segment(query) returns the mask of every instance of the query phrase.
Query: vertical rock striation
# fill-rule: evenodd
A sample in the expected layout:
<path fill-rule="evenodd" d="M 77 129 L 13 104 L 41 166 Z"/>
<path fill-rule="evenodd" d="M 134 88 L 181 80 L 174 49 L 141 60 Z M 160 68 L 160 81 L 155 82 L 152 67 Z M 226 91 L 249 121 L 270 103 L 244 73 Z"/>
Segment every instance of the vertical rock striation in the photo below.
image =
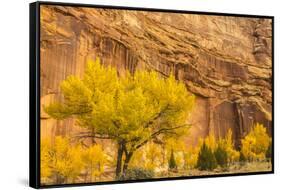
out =
<path fill-rule="evenodd" d="M 42 5 L 41 11 L 41 107 L 61 98 L 59 84 L 69 75 L 73 74 L 81 76 L 85 67 L 86 59 L 100 57 L 104 65 L 114 65 L 120 74 L 128 69 L 132 73 L 138 69 L 154 70 L 165 76 L 171 74 L 185 83 L 188 90 L 197 96 L 195 108 L 190 119 L 193 125 L 190 136 L 186 142 L 194 145 L 199 137 L 203 137 L 213 131 L 216 137 L 224 137 L 228 129 L 232 129 L 236 145 L 240 145 L 239 139 L 246 134 L 254 123 L 258 122 L 264 124 L 270 135 L 272 126 L 272 35 L 271 19 L 248 18 L 186 14 L 164 13 L 138 11 L 114 10 L 53 6 Z M 64 121 L 56 121 L 48 117 L 42 109 L 41 120 L 42 136 L 71 134 L 79 129 L 71 119 Z"/>

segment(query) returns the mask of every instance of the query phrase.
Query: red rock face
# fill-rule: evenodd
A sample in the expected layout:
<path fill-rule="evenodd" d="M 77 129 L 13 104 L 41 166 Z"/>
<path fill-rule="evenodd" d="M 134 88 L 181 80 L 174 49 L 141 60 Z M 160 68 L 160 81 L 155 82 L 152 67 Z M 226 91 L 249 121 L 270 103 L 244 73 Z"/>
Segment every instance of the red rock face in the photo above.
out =
<path fill-rule="evenodd" d="M 103 64 L 115 66 L 121 75 L 126 69 L 133 73 L 137 69 L 155 70 L 164 76 L 172 74 L 185 83 L 188 90 L 197 96 L 196 105 L 190 119 L 192 125 L 191 134 L 187 139 L 187 143 L 195 145 L 199 137 L 204 137 L 213 131 L 216 137 L 223 137 L 229 128 L 232 129 L 236 145 L 240 145 L 240 140 L 250 129 L 254 123 L 258 122 L 264 124 L 271 135 L 272 121 L 272 52 L 271 48 L 272 40 L 272 28 L 270 19 L 247 18 L 185 14 L 147 12 L 141 11 L 111 10 L 54 6 L 43 5 L 41 9 L 41 101 L 42 107 L 57 99 L 61 99 L 59 83 L 71 74 L 82 76 L 87 58 L 100 57 Z M 72 134 L 79 129 L 71 119 L 59 122 L 50 118 L 42 109 L 41 120 L 42 136 Z"/>

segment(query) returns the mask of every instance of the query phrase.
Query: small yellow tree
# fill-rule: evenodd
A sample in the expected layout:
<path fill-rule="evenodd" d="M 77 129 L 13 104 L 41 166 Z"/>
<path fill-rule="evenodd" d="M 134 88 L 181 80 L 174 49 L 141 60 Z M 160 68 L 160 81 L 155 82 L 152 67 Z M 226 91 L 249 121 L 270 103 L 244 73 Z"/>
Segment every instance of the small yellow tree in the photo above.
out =
<path fill-rule="evenodd" d="M 214 152 L 217 146 L 216 138 L 215 137 L 213 132 L 211 132 L 205 139 L 204 141 L 207 146 Z M 201 143 L 203 144 L 202 141 Z"/>
<path fill-rule="evenodd" d="M 80 145 L 76 145 L 72 146 L 69 141 L 68 138 L 64 138 L 58 135 L 52 145 L 49 140 L 42 140 L 41 147 L 41 155 L 43 156 L 41 159 L 41 168 L 42 172 L 41 173 L 43 177 L 47 177 L 51 178 L 51 181 L 59 184 L 66 183 L 73 183 L 78 176 L 81 172 L 83 168 L 83 164 L 81 156 L 82 154 L 82 148 Z"/>
<path fill-rule="evenodd" d="M 184 154 L 186 150 L 186 147 L 185 142 L 183 137 L 179 138 L 176 139 L 174 138 L 169 138 L 165 139 L 166 156 L 168 164 L 168 166 L 170 161 L 171 163 L 171 157 L 174 157 L 175 163 L 176 164 L 178 169 L 179 169 L 182 167 L 184 167 L 185 163 Z"/>
<path fill-rule="evenodd" d="M 195 168 L 197 163 L 198 159 L 199 148 L 189 147 L 191 148 L 186 149 L 186 151 L 184 153 L 184 169 L 191 169 Z"/>
<path fill-rule="evenodd" d="M 132 159 L 129 165 L 130 168 L 135 168 L 139 167 L 144 168 L 146 167 L 146 161 L 147 161 L 145 157 L 145 149 L 146 145 L 145 144 L 142 148 L 138 149 L 132 157 Z"/>
<path fill-rule="evenodd" d="M 158 167 L 159 167 L 161 155 L 161 149 L 160 145 L 154 144 L 156 143 L 150 142 L 152 143 L 148 143 L 146 147 L 145 146 L 146 150 L 146 167 L 148 169 L 154 170 Z"/>
<path fill-rule="evenodd" d="M 103 148 L 99 145 L 93 145 L 84 151 L 83 157 L 83 161 L 85 166 L 85 170 L 89 173 L 91 178 L 90 181 L 96 180 L 96 178 L 101 176 L 104 171 L 104 167 L 107 161 L 106 159 L 106 155 L 102 149 Z"/>
<path fill-rule="evenodd" d="M 49 162 L 50 157 L 49 153 L 50 147 L 50 140 L 48 139 L 43 139 L 41 140 L 40 155 L 41 162 L 40 167 L 40 173 L 41 179 L 44 183 L 44 181 L 48 181 L 48 178 L 51 176 L 52 172 L 50 167 L 49 166 L 50 163 Z"/>
<path fill-rule="evenodd" d="M 130 167 L 135 168 L 139 168 L 139 167 L 143 168 L 147 170 L 153 170 L 153 171 L 158 168 L 161 167 L 161 155 L 162 157 L 161 150 L 161 146 L 152 142 L 145 144 L 141 149 L 140 149 L 136 152 L 132 158 L 132 160 L 130 163 Z"/>
<path fill-rule="evenodd" d="M 243 140 L 242 139 L 242 144 L 241 153 L 245 156 L 247 160 L 251 161 L 256 160 L 264 160 L 265 158 L 266 152 L 268 148 L 270 145 L 271 139 L 267 133 L 265 127 L 261 124 L 257 123 L 251 130 L 248 135 L 247 134 Z"/>
<path fill-rule="evenodd" d="M 226 136 L 223 140 L 222 144 L 224 147 L 227 153 L 228 161 L 229 163 L 234 162 L 239 160 L 240 155 L 239 151 L 235 150 L 234 145 L 232 138 L 232 131 L 233 130 L 229 129 Z"/>

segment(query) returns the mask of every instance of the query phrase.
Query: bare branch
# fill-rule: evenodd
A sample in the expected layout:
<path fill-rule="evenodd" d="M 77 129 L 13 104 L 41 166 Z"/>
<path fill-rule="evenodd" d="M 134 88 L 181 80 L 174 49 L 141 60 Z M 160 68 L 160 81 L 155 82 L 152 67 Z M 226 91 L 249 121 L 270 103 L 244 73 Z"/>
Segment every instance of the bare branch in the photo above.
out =
<path fill-rule="evenodd" d="M 155 115 L 150 121 L 149 119 L 149 122 L 144 125 L 144 128 L 147 128 L 151 125 L 158 119 L 168 110 L 169 110 L 169 104 L 168 104 L 162 109 L 164 110 L 162 110 Z"/>
<path fill-rule="evenodd" d="M 86 138 L 90 138 L 105 139 L 111 139 L 114 137 L 107 135 L 108 136 L 103 135 L 99 135 L 90 133 L 87 134 L 86 132 L 85 134 L 73 136 L 72 138 L 78 138 L 76 139 Z"/>
<path fill-rule="evenodd" d="M 188 124 L 182 124 L 184 125 L 175 126 L 177 127 L 166 128 L 162 128 L 155 132 L 148 138 L 139 144 L 135 146 L 135 149 L 137 149 L 141 147 L 154 138 L 161 134 L 169 132 L 169 133 L 173 131 L 174 130 L 188 126 L 191 126 Z"/>

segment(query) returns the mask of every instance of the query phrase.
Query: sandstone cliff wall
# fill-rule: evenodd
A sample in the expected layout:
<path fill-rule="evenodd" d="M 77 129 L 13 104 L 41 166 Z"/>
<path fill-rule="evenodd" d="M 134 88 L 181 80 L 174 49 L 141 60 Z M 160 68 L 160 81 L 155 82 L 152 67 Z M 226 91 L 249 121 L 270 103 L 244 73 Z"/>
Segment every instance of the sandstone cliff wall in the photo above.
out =
<path fill-rule="evenodd" d="M 87 58 L 101 57 L 103 65 L 115 65 L 120 73 L 128 70 L 133 73 L 137 69 L 154 70 L 167 77 L 171 72 L 177 79 L 184 81 L 188 90 L 196 95 L 196 105 L 191 117 L 193 125 L 190 137 L 187 138 L 187 143 L 195 144 L 199 138 L 206 136 L 210 131 L 214 131 L 216 137 L 223 137 L 230 127 L 233 132 L 233 136 L 239 147 L 239 139 L 245 135 L 253 124 L 257 122 L 263 123 L 271 135 L 272 119 L 272 60 L 271 45 L 272 41 L 271 20 L 263 19 L 200 15 L 133 11 L 125 11 L 53 6 L 41 6 L 41 107 L 60 98 L 59 82 L 71 74 L 82 75 Z M 64 121 L 56 121 L 52 119 L 41 108 L 41 126 L 42 136 L 72 134 L 79 129 L 71 119 Z"/>

